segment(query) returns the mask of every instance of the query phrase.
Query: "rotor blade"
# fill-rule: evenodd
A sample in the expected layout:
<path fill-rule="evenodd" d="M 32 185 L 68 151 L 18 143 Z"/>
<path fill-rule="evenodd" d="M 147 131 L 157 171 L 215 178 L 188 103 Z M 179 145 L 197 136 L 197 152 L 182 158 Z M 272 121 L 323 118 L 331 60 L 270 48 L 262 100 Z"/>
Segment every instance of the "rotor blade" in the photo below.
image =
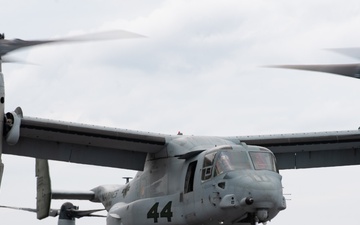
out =
<path fill-rule="evenodd" d="M 360 59 L 360 48 L 332 48 L 330 49 L 326 49 L 337 53 L 338 53 L 354 58 Z"/>
<path fill-rule="evenodd" d="M 32 212 L 36 213 L 36 209 L 30 208 L 15 207 L 9 206 L 5 206 L 1 205 L 0 208 L 5 208 L 9 209 L 20 210 L 25 211 Z"/>
<path fill-rule="evenodd" d="M 91 213 L 100 212 L 98 211 L 103 211 L 106 209 L 101 209 L 87 210 L 83 210 L 69 209 L 69 211 L 72 215 L 72 216 L 76 218 L 87 217 L 105 217 L 107 216 L 99 215 L 94 215 Z"/>
<path fill-rule="evenodd" d="M 3 64 L 4 63 L 16 63 L 20 64 L 35 65 L 39 65 L 37 64 L 26 61 L 16 58 L 7 56 L 3 56 L 1 60 Z"/>
<path fill-rule="evenodd" d="M 313 65 L 279 65 L 267 66 L 265 67 L 274 68 L 280 68 L 289 69 L 304 70 L 308 71 L 321 72 L 334 74 L 351 77 L 356 78 L 360 78 L 360 63 L 356 63 L 358 64 L 333 64 Z"/>
<path fill-rule="evenodd" d="M 81 35 L 65 38 L 57 39 L 57 41 L 68 42 L 74 42 L 81 41 L 79 42 L 90 41 L 97 41 L 110 40 L 123 39 L 140 38 L 144 38 L 145 36 L 131 32 L 123 30 L 114 30 L 110 31 L 107 31 L 94 33 Z"/>
<path fill-rule="evenodd" d="M 71 37 L 55 39 L 41 40 L 26 40 L 16 39 L 10 40 L 4 39 L 0 39 L 0 58 L 8 53 L 22 48 L 34 46 L 39 45 L 54 43 L 71 42 L 81 42 L 94 41 L 107 40 L 122 39 L 135 38 L 144 37 L 144 36 L 134 33 L 122 30 L 113 30 L 115 31 L 110 31 L 88 34 L 75 36 Z"/>
<path fill-rule="evenodd" d="M 108 217 L 103 215 L 89 214 L 91 215 L 87 215 L 87 217 L 98 217 L 104 218 Z"/>
<path fill-rule="evenodd" d="M 20 210 L 30 212 L 37 213 L 37 210 L 33 208 L 28 208 L 18 207 L 6 206 L 0 205 L 0 208 L 4 208 L 16 210 Z M 59 210 L 55 209 L 50 209 L 49 216 L 55 217 L 59 215 Z"/>
<path fill-rule="evenodd" d="M 103 215 L 93 215 L 92 213 L 103 211 L 106 209 L 83 210 L 79 210 L 71 209 L 69 210 L 68 210 L 75 218 L 88 217 L 107 217 Z M 30 212 L 37 213 L 37 210 L 33 208 L 14 207 L 10 206 L 6 206 L 0 205 L 0 208 L 4 208 L 8 209 L 19 210 Z M 50 209 L 49 216 L 53 217 L 57 217 L 59 214 L 59 210 L 55 209 Z"/>

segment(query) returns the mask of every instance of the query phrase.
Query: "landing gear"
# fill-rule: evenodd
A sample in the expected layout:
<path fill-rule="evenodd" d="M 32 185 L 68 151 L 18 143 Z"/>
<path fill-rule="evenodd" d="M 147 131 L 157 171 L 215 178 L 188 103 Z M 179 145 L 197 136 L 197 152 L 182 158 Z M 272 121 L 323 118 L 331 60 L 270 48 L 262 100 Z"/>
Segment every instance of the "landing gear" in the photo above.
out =
<path fill-rule="evenodd" d="M 262 223 L 263 225 L 267 225 L 266 224 L 268 220 L 268 211 L 265 209 L 259 209 L 258 211 L 250 216 L 250 224 L 253 225 L 259 225 L 257 224 Z"/>
<path fill-rule="evenodd" d="M 266 222 L 268 219 L 268 211 L 265 209 L 261 209 L 256 212 L 256 217 L 258 221 L 262 222 Z"/>
<path fill-rule="evenodd" d="M 251 223 L 251 225 L 258 225 L 260 223 L 256 222 L 252 222 L 254 223 Z M 268 223 L 266 222 L 262 222 L 263 225 L 266 225 Z"/>

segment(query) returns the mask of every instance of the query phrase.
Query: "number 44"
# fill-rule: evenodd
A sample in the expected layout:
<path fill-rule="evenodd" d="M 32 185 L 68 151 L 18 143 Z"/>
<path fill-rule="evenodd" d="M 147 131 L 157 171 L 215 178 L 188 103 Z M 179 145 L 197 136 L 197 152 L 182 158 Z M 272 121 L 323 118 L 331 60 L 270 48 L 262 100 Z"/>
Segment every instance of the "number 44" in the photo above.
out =
<path fill-rule="evenodd" d="M 167 221 L 170 222 L 171 222 L 171 217 L 172 219 L 173 214 L 171 210 L 172 201 L 170 201 L 164 206 L 159 215 L 158 210 L 159 202 L 156 202 L 150 209 L 147 214 L 147 219 L 152 218 L 154 219 L 154 223 L 156 223 L 158 222 L 158 218 L 167 218 Z"/>

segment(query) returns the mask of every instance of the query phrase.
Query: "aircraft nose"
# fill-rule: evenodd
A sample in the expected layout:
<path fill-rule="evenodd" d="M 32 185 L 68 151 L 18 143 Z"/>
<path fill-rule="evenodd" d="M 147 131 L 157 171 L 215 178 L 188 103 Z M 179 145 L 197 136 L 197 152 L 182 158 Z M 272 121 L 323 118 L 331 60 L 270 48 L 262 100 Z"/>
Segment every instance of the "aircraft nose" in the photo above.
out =
<path fill-rule="evenodd" d="M 286 203 L 282 191 L 281 176 L 276 173 L 268 171 L 250 171 L 248 173 L 236 176 L 230 174 L 224 177 L 224 179 L 230 179 L 228 184 L 233 183 L 232 187 L 239 205 L 249 213 L 254 213 L 258 217 L 260 221 L 266 221 L 271 219 L 275 217 L 278 212 L 286 208 Z"/>
<path fill-rule="evenodd" d="M 244 184 L 243 188 L 244 188 L 243 192 L 253 199 L 254 203 L 252 204 L 258 208 L 272 208 L 277 205 L 278 205 L 278 201 L 281 196 L 282 198 L 282 188 L 281 184 L 278 179 L 272 176 L 256 175 L 251 175 L 244 179 L 240 179 L 239 183 L 240 184 Z M 241 186 L 239 185 L 240 190 Z"/>

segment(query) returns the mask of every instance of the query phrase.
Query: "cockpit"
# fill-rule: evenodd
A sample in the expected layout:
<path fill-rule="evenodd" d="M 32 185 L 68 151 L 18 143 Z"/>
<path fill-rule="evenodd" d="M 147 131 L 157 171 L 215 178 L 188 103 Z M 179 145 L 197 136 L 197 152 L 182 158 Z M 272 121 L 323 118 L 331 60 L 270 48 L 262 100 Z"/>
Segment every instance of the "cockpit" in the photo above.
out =
<path fill-rule="evenodd" d="M 267 150 L 262 151 L 256 150 L 258 151 L 245 151 L 238 149 L 234 149 L 231 146 L 223 148 L 207 153 L 204 157 L 202 176 L 203 181 L 207 180 L 211 178 L 230 171 L 239 170 L 265 170 L 277 172 L 276 164 L 275 159 L 272 153 Z"/>

